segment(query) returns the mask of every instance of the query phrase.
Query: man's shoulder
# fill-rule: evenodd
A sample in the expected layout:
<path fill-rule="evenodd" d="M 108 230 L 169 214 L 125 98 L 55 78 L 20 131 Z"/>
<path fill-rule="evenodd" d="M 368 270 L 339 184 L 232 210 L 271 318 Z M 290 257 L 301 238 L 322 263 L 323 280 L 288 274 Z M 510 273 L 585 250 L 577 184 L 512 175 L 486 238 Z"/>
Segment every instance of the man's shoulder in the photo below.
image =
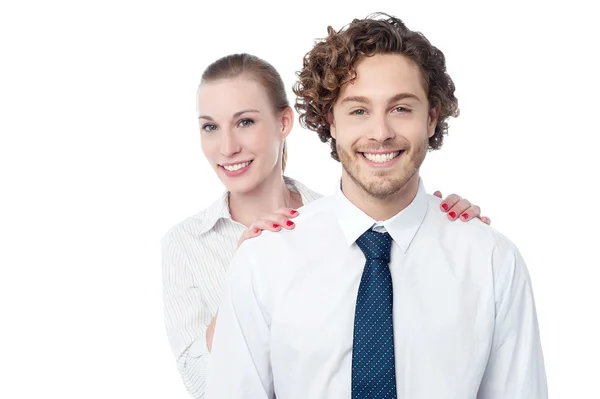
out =
<path fill-rule="evenodd" d="M 516 244 L 500 231 L 476 218 L 466 222 L 459 220 L 448 220 L 448 214 L 440 210 L 441 199 L 431 196 L 425 226 L 424 224 L 427 239 L 419 241 L 419 245 L 423 250 L 430 251 L 432 247 L 430 238 L 434 237 L 439 243 L 439 251 L 449 255 L 451 259 L 457 259 L 463 266 L 480 270 L 487 269 L 495 281 L 505 281 L 507 277 L 518 271 L 527 273 L 525 263 Z M 494 286 L 501 287 L 500 283 Z"/>
<path fill-rule="evenodd" d="M 263 231 L 260 236 L 245 241 L 239 248 L 251 256 L 258 256 L 262 258 L 269 256 L 279 256 L 274 254 L 283 254 L 290 250 L 296 250 L 298 246 L 294 244 L 301 242 L 303 249 L 311 246 L 311 240 L 322 239 L 322 235 L 317 233 L 324 230 L 323 226 L 329 223 L 335 223 L 335 210 L 334 197 L 331 195 L 327 196 L 323 196 L 297 209 L 299 215 L 292 219 L 295 225 L 292 230 L 283 229 L 279 232 Z"/>
<path fill-rule="evenodd" d="M 327 196 L 322 196 L 299 208 L 298 209 L 299 214 L 294 221 L 309 223 L 313 222 L 324 216 L 330 215 L 335 208 L 334 202 L 336 197 L 333 195 L 325 195 Z"/>
<path fill-rule="evenodd" d="M 440 210 L 441 199 L 429 194 L 429 209 L 427 217 L 434 228 L 440 228 L 443 236 L 462 245 L 471 245 L 476 246 L 481 249 L 493 250 L 499 248 L 506 251 L 516 250 L 515 244 L 505 235 L 491 226 L 483 222 L 478 218 L 474 218 L 467 222 L 457 219 L 453 221 L 448 219 L 448 214 Z"/>

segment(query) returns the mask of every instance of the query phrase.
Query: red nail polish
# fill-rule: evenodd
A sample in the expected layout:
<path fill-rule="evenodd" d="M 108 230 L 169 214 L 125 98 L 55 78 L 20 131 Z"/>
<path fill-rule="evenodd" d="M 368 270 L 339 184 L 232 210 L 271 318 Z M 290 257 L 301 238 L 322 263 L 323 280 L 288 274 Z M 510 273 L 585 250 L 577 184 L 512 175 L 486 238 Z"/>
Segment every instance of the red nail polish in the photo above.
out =
<path fill-rule="evenodd" d="M 286 223 L 287 226 L 291 226 L 295 224 L 293 222 L 288 220 Z"/>
<path fill-rule="evenodd" d="M 291 209 L 290 214 L 293 215 L 297 214 L 297 211 L 296 210 L 292 210 Z"/>
<path fill-rule="evenodd" d="M 273 228 L 277 228 L 280 227 L 279 224 L 273 224 Z"/>
<path fill-rule="evenodd" d="M 254 229 L 254 233 L 257 234 L 261 231 L 258 229 Z"/>
<path fill-rule="evenodd" d="M 444 210 L 447 211 L 448 209 L 448 205 L 444 203 L 444 204 L 441 205 Z"/>
<path fill-rule="evenodd" d="M 467 213 L 463 213 L 461 216 L 462 218 L 467 219 L 468 218 L 468 214 Z"/>
<path fill-rule="evenodd" d="M 456 217 L 456 213 L 453 211 L 449 213 L 449 215 L 451 218 L 455 218 Z"/>

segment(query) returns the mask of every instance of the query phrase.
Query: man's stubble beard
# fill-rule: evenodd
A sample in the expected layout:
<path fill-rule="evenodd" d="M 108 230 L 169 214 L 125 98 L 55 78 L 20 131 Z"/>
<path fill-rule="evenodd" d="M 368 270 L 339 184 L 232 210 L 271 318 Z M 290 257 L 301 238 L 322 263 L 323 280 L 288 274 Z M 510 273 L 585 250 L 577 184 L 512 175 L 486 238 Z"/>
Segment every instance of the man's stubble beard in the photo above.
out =
<path fill-rule="evenodd" d="M 368 195 L 379 200 L 384 200 L 392 197 L 402 190 L 418 171 L 424 160 L 427 152 L 428 144 L 427 138 L 417 146 L 399 156 L 408 158 L 398 160 L 402 163 L 402 171 L 395 170 L 375 172 L 370 176 L 361 177 L 359 160 L 356 158 L 363 156 L 357 153 L 354 157 L 343 149 L 338 145 L 336 145 L 337 153 L 343 168 L 353 182 L 363 191 Z M 399 168 L 395 164 L 394 169 Z"/>

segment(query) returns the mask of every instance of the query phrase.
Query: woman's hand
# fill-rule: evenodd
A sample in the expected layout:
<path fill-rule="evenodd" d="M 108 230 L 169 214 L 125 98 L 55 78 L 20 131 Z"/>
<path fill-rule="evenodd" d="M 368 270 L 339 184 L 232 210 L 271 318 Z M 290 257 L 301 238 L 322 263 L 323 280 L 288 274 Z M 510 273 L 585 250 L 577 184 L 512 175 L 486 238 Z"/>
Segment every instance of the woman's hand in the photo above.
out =
<path fill-rule="evenodd" d="M 441 210 L 448 213 L 448 218 L 453 221 L 459 219 L 465 222 L 477 217 L 483 222 L 490 225 L 491 221 L 489 217 L 480 217 L 481 210 L 479 206 L 471 204 L 469 201 L 456 194 L 450 194 L 441 202 L 440 207 Z M 442 194 L 440 191 L 436 191 L 434 195 L 442 199 Z"/>
<path fill-rule="evenodd" d="M 283 229 L 292 230 L 295 226 L 294 222 L 290 220 L 298 215 L 298 211 L 290 208 L 280 208 L 279 210 L 272 214 L 263 217 L 257 220 L 248 228 L 243 233 L 238 242 L 238 247 L 247 239 L 259 236 L 263 230 L 273 231 L 277 232 Z"/>
<path fill-rule="evenodd" d="M 212 350 L 212 346 L 214 335 L 215 328 L 217 319 L 218 313 L 217 313 L 207 328 L 206 335 L 206 344 L 209 351 L 210 353 Z"/>

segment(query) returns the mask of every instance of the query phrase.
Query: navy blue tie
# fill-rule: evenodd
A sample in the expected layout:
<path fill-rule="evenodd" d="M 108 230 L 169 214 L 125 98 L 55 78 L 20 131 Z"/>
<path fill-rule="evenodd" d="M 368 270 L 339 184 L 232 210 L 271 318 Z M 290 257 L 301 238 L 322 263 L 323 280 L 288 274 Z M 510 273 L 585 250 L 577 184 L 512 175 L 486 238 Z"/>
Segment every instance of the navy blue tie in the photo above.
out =
<path fill-rule="evenodd" d="M 366 262 L 359 288 L 355 313 L 353 350 L 352 357 L 352 399 L 397 399 L 396 387 L 392 314 L 393 292 L 391 275 L 389 267 L 392 239 L 388 233 L 379 233 L 368 229 L 356 242 L 366 257 Z"/>

